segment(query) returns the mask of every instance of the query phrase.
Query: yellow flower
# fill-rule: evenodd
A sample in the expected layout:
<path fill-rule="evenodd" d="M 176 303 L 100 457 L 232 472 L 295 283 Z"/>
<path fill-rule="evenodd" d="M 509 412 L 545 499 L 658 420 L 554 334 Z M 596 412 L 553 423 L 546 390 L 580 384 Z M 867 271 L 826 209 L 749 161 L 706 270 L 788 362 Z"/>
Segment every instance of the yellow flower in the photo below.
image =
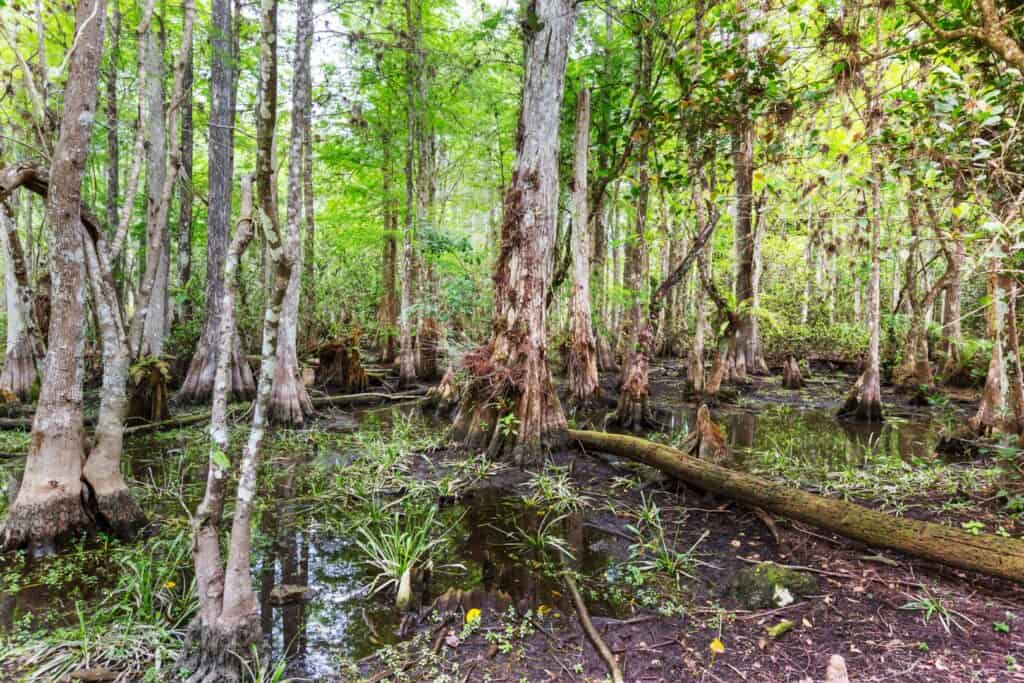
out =
<path fill-rule="evenodd" d="M 465 621 L 467 624 L 475 622 L 480 620 L 481 616 L 481 610 L 477 608 L 472 608 L 467 611 L 465 617 Z"/>
<path fill-rule="evenodd" d="M 724 653 L 725 649 L 724 644 L 719 637 L 715 637 L 710 644 L 710 649 L 713 653 L 718 654 Z"/>
<path fill-rule="evenodd" d="M 173 589 L 176 585 L 177 584 L 173 581 L 167 581 L 163 586 L 167 589 Z"/>
<path fill-rule="evenodd" d="M 545 604 L 541 604 L 538 608 L 537 612 L 541 617 L 545 616 L 552 610 L 551 606 Z"/>

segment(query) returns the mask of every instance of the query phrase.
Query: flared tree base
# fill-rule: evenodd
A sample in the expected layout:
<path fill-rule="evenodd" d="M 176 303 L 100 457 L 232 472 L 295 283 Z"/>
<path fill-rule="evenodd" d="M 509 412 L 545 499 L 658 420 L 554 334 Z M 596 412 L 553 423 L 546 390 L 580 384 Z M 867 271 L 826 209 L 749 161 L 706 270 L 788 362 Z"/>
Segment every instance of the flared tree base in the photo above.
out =
<path fill-rule="evenodd" d="M 503 382 L 493 387 L 487 378 L 474 378 L 466 389 L 454 421 L 452 436 L 454 440 L 470 451 L 477 452 L 483 451 L 490 460 L 510 460 L 521 466 L 537 462 L 548 452 L 566 447 L 568 443 L 568 426 L 558 398 L 549 379 L 540 386 L 524 393 Z"/>
<path fill-rule="evenodd" d="M 25 335 L 13 347 L 8 349 L 3 360 L 3 367 L 0 373 L 0 392 L 5 392 L 12 395 L 22 402 L 27 402 L 31 400 L 36 380 L 36 369 L 29 338 Z"/>
<path fill-rule="evenodd" d="M 132 539 L 148 524 L 144 512 L 126 488 L 95 495 L 95 512 L 100 524 L 118 538 L 125 539 Z"/>
<path fill-rule="evenodd" d="M 203 626 L 197 618 L 189 627 L 182 655 L 176 666 L 180 680 L 186 683 L 240 683 L 245 680 L 247 671 L 251 669 L 251 663 L 256 660 L 262 645 L 260 626 L 258 617 L 254 615 L 250 618 L 239 620 L 231 626 L 218 623 L 211 627 Z"/>
<path fill-rule="evenodd" d="M 215 346 L 201 340 L 192 359 L 184 381 L 176 396 L 178 402 L 191 405 L 208 404 L 212 396 L 216 367 Z M 256 387 L 252 371 L 237 342 L 234 346 L 229 374 L 229 401 L 250 401 L 255 397 Z"/>
<path fill-rule="evenodd" d="M 607 422 L 608 426 L 635 433 L 641 433 L 652 430 L 659 429 L 660 425 L 654 416 L 649 404 L 649 397 L 647 393 L 637 394 L 623 390 L 620 395 L 615 412 L 609 418 Z"/>
<path fill-rule="evenodd" d="M 272 391 L 269 401 L 269 415 L 272 422 L 279 425 L 288 426 L 300 426 L 304 424 L 306 418 L 314 413 L 314 409 L 307 390 L 293 368 L 284 367 L 280 362 L 276 368 Z"/>
<path fill-rule="evenodd" d="M 858 422 L 873 423 L 880 423 L 884 421 L 884 416 L 879 396 L 880 392 L 877 386 L 877 378 L 873 383 L 865 380 L 865 375 L 861 375 L 837 414 L 839 418 Z"/>
<path fill-rule="evenodd" d="M 94 521 L 85 508 L 78 492 L 63 492 L 55 490 L 44 497 L 21 495 L 8 512 L 0 537 L 0 547 L 4 552 L 22 549 L 27 549 L 30 555 L 36 557 L 52 554 L 60 544 L 80 536 L 84 533 L 95 528 Z"/>

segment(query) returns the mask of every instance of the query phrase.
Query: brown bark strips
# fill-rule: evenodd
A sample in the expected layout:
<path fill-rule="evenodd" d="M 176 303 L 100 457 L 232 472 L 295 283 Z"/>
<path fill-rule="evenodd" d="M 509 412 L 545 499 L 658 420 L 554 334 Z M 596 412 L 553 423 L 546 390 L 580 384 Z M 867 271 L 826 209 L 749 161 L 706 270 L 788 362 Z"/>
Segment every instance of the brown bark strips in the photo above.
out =
<path fill-rule="evenodd" d="M 298 5 L 292 95 L 293 99 L 288 164 L 288 185 L 284 245 L 288 260 L 294 262 L 282 311 L 281 334 L 277 346 L 277 360 L 273 391 L 270 401 L 270 414 L 273 422 L 289 425 L 301 425 L 313 409 L 307 390 L 300 377 L 297 351 L 299 304 L 302 279 L 303 159 L 311 118 L 309 95 L 310 60 L 313 26 L 312 0 L 299 0 Z M 266 109 L 266 102 L 274 103 L 268 96 L 260 110 L 261 125 L 273 130 L 275 123 L 273 107 Z M 264 50 L 270 49 L 271 43 L 264 29 Z M 271 78 L 265 71 L 263 78 Z M 270 57 L 264 53 L 260 59 Z"/>
<path fill-rule="evenodd" d="M 980 435 L 1004 433 L 1024 434 L 1024 373 L 1022 373 L 1016 315 L 1017 284 L 1012 274 L 1004 271 L 1001 259 L 993 258 L 991 263 L 990 278 L 992 297 L 992 333 L 993 349 L 979 408 L 968 424 L 971 430 Z"/>
<path fill-rule="evenodd" d="M 208 134 L 209 162 L 208 182 L 209 204 L 207 223 L 206 283 L 205 290 L 206 311 L 203 331 L 178 397 L 182 402 L 195 403 L 208 401 L 213 389 L 220 332 L 220 308 L 224 291 L 224 263 L 229 241 L 232 201 L 234 110 L 233 29 L 229 0 L 213 0 L 211 7 L 213 25 L 210 34 L 211 69 L 210 86 L 212 99 Z M 242 351 L 236 328 L 232 328 L 229 333 L 232 340 L 229 391 L 232 400 L 250 400 L 255 393 L 255 383 L 251 369 Z"/>
<path fill-rule="evenodd" d="M 578 95 L 576 122 L 573 147 L 572 206 L 574 227 L 571 246 L 573 275 L 570 306 L 571 312 L 568 369 L 571 403 L 575 406 L 585 406 L 598 396 L 599 389 L 595 339 L 590 306 L 590 244 L 587 181 L 590 117 L 590 92 L 584 87 Z"/>
<path fill-rule="evenodd" d="M 95 115 L 106 12 L 104 0 L 81 0 L 76 13 L 76 39 L 64 100 L 64 110 L 59 137 L 53 156 L 52 183 L 47 188 L 47 222 L 53 234 L 51 261 L 55 297 L 62 302 L 62 315 L 51 318 L 49 334 L 50 347 L 33 426 L 32 441 L 20 490 L 4 524 L 2 544 L 5 549 L 28 547 L 34 551 L 47 551 L 58 541 L 94 525 L 83 504 L 83 439 L 81 355 L 83 349 L 85 321 L 83 277 L 87 262 L 83 247 L 81 189 Z"/>
<path fill-rule="evenodd" d="M 265 310 L 260 375 L 250 432 L 242 454 L 236 498 L 226 564 L 222 560 L 220 536 L 227 490 L 229 438 L 227 419 L 228 380 L 237 285 L 236 275 L 241 255 L 252 238 L 254 230 L 252 182 L 247 176 L 242 187 L 242 205 L 236 233 L 225 258 L 225 289 L 221 310 L 221 332 L 210 428 L 211 446 L 205 495 L 193 519 L 193 555 L 200 607 L 197 616 L 190 627 L 179 670 L 187 671 L 185 678 L 189 683 L 238 682 L 260 636 L 259 611 L 250 571 L 251 551 L 251 521 L 257 489 L 257 475 L 275 369 L 280 318 L 292 266 L 272 219 L 261 207 L 259 213 L 270 256 L 268 264 L 273 270 L 273 282 Z M 275 0 L 264 0 L 263 12 L 273 12 Z"/>
<path fill-rule="evenodd" d="M 494 275 L 495 303 L 492 338 L 488 344 L 467 355 L 463 362 L 470 379 L 455 420 L 454 437 L 471 450 L 485 449 L 489 457 L 511 456 L 520 463 L 534 459 L 546 449 L 565 444 L 567 424 L 546 363 L 545 296 L 550 277 L 551 255 L 556 229 L 558 189 L 557 143 L 568 47 L 576 22 L 576 4 L 562 0 L 532 0 L 525 5 L 525 79 L 516 142 L 516 160 L 505 200 L 500 249 Z"/>
<path fill-rule="evenodd" d="M 620 456 L 649 465 L 699 488 L 783 516 L 808 523 L 874 546 L 891 549 L 947 565 L 1024 583 L 1024 541 L 987 534 L 976 535 L 940 524 L 899 517 L 876 511 L 842 500 L 831 499 L 807 493 L 785 484 L 773 482 L 691 457 L 678 450 L 634 437 L 586 431 L 570 430 L 570 436 L 583 447 Z"/>

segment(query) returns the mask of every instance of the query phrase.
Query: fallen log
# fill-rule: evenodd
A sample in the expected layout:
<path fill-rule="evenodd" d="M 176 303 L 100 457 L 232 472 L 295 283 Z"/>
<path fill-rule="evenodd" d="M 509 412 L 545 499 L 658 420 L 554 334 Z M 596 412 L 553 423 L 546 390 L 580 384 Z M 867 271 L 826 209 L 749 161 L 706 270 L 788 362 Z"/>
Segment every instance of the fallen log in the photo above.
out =
<path fill-rule="evenodd" d="M 369 392 L 354 394 L 331 396 L 315 397 L 311 399 L 314 407 L 334 406 L 332 407 L 371 405 L 388 401 L 397 401 L 425 397 L 427 393 L 420 391 L 410 392 L 391 394 L 380 392 Z"/>
<path fill-rule="evenodd" d="M 706 491 L 727 497 L 772 513 L 814 525 L 876 547 L 887 548 L 950 566 L 1024 583 L 1024 541 L 982 533 L 976 535 L 941 524 L 897 517 L 842 500 L 827 498 L 802 491 L 789 485 L 770 481 L 745 473 L 728 469 L 691 457 L 676 449 L 635 437 L 590 431 L 570 430 L 570 437 L 585 448 L 608 453 L 648 465 Z"/>

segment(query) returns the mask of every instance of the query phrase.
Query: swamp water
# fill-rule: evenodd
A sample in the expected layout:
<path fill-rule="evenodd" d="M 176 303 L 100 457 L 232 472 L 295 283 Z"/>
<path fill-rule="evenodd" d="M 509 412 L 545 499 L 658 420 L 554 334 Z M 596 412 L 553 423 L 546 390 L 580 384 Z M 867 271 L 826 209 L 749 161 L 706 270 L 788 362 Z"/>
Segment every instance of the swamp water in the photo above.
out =
<path fill-rule="evenodd" d="M 329 530 L 338 526 L 309 514 L 300 524 L 288 490 L 276 489 L 260 521 L 258 565 L 253 569 L 261 599 L 263 629 L 275 657 L 289 656 L 291 674 L 326 681 L 336 675 L 339 658 L 358 659 L 403 638 L 403 614 L 395 608 L 388 590 L 373 596 L 367 588 L 374 576 L 356 542 Z M 415 602 L 423 612 L 440 600 L 454 608 L 478 607 L 489 610 L 548 608 L 572 612 L 558 581 L 541 570 L 529 551 L 511 541 L 521 529 L 536 528 L 538 511 L 522 500 L 523 490 L 517 486 L 501 489 L 480 489 L 441 508 L 440 519 L 451 541 L 431 573 L 414 582 Z M 879 428 L 839 423 L 824 409 L 803 410 L 792 406 L 764 405 L 757 410 L 735 409 L 716 411 L 743 468 L 757 469 L 758 458 L 768 451 L 813 461 L 824 472 L 836 467 L 857 467 L 877 458 L 897 457 L 909 462 L 929 458 L 937 441 L 939 424 L 923 419 L 894 419 Z M 74 551 L 33 563 L 0 558 L 0 632 L 22 627 L 29 621 L 36 630 L 73 625 L 108 600 L 122 573 L 136 569 L 109 561 L 104 550 L 91 542 Z M 574 552 L 577 568 L 585 575 L 600 577 L 620 559 L 629 542 L 570 518 L 562 523 L 566 543 Z M 181 482 L 198 477 L 199 465 L 187 472 L 171 465 L 182 453 L 167 441 L 156 440 L 131 445 L 127 460 L 134 479 L 157 489 L 181 487 Z M 344 453 L 308 453 L 291 486 L 304 477 L 302 470 L 314 459 L 329 476 L 342 476 L 349 457 Z M 273 605 L 272 588 L 281 585 L 309 586 L 314 592 L 307 602 Z M 679 407 L 672 427 L 677 435 L 693 422 L 693 408 Z M 168 513 L 177 516 L 181 533 L 187 533 L 180 500 L 170 500 Z M 590 605 L 595 616 L 620 616 L 613 607 L 596 602 Z M 0 464 L 8 478 L 22 465 L 10 460 Z M 186 572 L 179 581 L 191 582 Z"/>

